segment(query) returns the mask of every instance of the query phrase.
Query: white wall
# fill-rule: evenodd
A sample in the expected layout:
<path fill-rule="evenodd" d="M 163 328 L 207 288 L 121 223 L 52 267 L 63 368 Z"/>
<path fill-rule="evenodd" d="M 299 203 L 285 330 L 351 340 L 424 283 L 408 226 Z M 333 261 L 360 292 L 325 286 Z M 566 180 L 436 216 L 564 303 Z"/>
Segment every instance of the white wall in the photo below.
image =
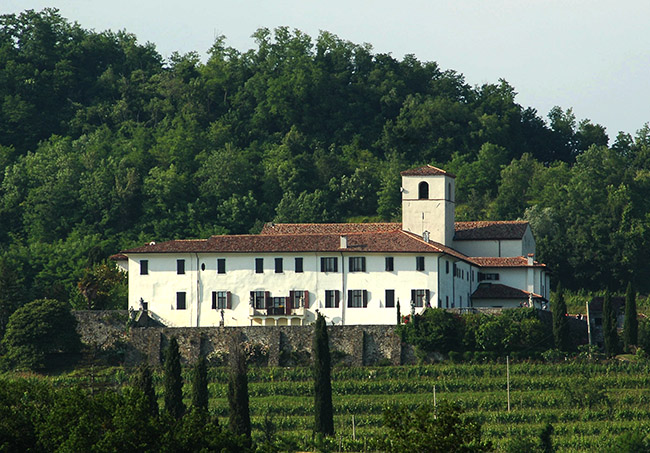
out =
<path fill-rule="evenodd" d="M 169 326 L 218 326 L 221 320 L 221 310 L 211 309 L 213 291 L 231 291 L 232 309 L 223 310 L 225 326 L 251 326 L 250 291 L 269 291 L 272 297 L 288 297 L 291 290 L 309 290 L 309 307 L 305 311 L 304 324 L 315 320 L 317 308 L 327 319 L 328 323 L 341 324 L 396 324 L 396 308 L 385 307 L 385 289 L 395 289 L 395 302 L 400 301 L 402 315 L 410 314 L 411 289 L 429 289 L 431 305 L 435 307 L 438 299 L 438 254 L 409 254 L 377 255 L 346 253 L 342 254 L 220 254 L 207 253 L 195 254 L 134 254 L 129 257 L 129 307 L 138 310 L 141 298 L 147 303 L 150 314 Z M 368 306 L 364 308 L 347 307 L 347 290 L 368 290 Z M 366 272 L 348 272 L 349 256 L 366 256 Z M 338 257 L 338 272 L 320 272 L 320 260 L 322 256 Z M 339 308 L 325 308 L 325 290 L 340 290 L 341 300 Z M 454 295 L 453 271 L 448 275 L 441 275 L 441 284 L 450 296 Z M 176 294 L 179 290 L 187 293 L 186 310 L 176 310 Z M 464 293 L 469 282 L 456 282 L 456 290 L 466 304 Z M 217 258 L 226 258 L 226 274 L 217 274 Z M 139 260 L 149 260 L 149 275 L 140 275 Z M 255 274 L 255 258 L 264 258 L 264 273 Z M 294 265 L 296 255 L 303 258 L 303 273 L 295 273 Z M 185 259 L 185 275 L 177 275 L 176 259 Z M 385 271 L 385 256 L 393 256 L 395 271 Z M 416 271 L 416 256 L 425 256 L 425 271 Z M 274 273 L 275 258 L 283 258 L 283 273 Z M 415 309 L 418 314 L 425 307 Z"/>

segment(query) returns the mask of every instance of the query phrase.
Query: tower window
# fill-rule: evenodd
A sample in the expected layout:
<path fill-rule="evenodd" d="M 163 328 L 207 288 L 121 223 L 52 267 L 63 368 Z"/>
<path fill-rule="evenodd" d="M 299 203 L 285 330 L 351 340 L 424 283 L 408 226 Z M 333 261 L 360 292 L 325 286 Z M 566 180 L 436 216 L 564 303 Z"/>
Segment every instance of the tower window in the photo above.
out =
<path fill-rule="evenodd" d="M 419 183 L 418 188 L 418 199 L 429 199 L 429 186 L 427 182 L 423 181 Z"/>

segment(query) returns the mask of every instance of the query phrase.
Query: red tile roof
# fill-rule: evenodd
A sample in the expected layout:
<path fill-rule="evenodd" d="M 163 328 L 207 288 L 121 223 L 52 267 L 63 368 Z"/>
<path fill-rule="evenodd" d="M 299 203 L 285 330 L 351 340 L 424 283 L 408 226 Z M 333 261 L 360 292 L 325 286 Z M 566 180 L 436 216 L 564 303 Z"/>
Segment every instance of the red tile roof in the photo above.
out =
<path fill-rule="evenodd" d="M 115 261 L 123 261 L 128 260 L 128 257 L 125 255 L 121 253 L 117 253 L 119 254 L 116 254 L 109 256 L 109 259 Z"/>
<path fill-rule="evenodd" d="M 472 257 L 471 260 L 481 267 L 529 267 L 527 257 L 521 256 L 516 257 Z M 546 265 L 533 260 L 533 267 L 546 267 Z"/>
<path fill-rule="evenodd" d="M 528 226 L 528 221 L 479 221 L 475 222 L 455 222 L 455 235 L 454 240 L 497 240 L 522 239 Z"/>
<path fill-rule="evenodd" d="M 383 232 L 401 230 L 401 223 L 325 223 L 321 224 L 313 223 L 291 224 L 283 224 L 267 223 L 259 234 L 264 235 L 291 234 L 341 234 L 354 233 L 377 232 Z"/>
<path fill-rule="evenodd" d="M 121 252 L 125 254 L 150 253 L 198 253 L 202 252 L 223 253 L 285 253 L 308 252 L 340 252 L 344 250 L 349 252 L 386 253 L 444 253 L 471 263 L 472 259 L 450 248 L 438 243 L 432 242 L 427 243 L 417 235 L 400 230 L 357 233 L 346 233 L 348 244 L 346 249 L 341 249 L 340 234 L 289 234 L 233 235 L 213 236 L 206 240 L 177 240 L 150 244 Z"/>
<path fill-rule="evenodd" d="M 545 299 L 540 295 L 500 284 L 488 283 L 481 283 L 470 298 L 475 299 L 527 299 L 531 296 L 536 299 Z"/>
<path fill-rule="evenodd" d="M 400 172 L 401 176 L 431 176 L 444 175 L 450 177 L 455 178 L 455 175 L 454 175 L 436 167 L 429 165 L 421 167 L 407 170 Z"/>

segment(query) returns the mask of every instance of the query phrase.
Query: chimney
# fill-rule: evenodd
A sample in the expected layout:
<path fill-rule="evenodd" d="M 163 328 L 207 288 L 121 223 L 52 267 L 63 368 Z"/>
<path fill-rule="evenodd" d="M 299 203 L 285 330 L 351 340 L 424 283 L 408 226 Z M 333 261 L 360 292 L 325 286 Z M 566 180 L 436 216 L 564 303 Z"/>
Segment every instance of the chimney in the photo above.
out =
<path fill-rule="evenodd" d="M 534 264 L 534 254 L 531 253 L 527 255 L 527 265 L 529 266 L 533 266 Z"/>
<path fill-rule="evenodd" d="M 343 235 L 341 235 L 340 238 L 340 248 L 343 249 L 347 249 L 348 247 L 348 240 L 347 236 Z"/>
<path fill-rule="evenodd" d="M 427 230 L 423 231 L 422 237 L 424 241 L 424 242 L 429 243 L 430 241 L 430 235 L 429 231 L 425 231 Z"/>

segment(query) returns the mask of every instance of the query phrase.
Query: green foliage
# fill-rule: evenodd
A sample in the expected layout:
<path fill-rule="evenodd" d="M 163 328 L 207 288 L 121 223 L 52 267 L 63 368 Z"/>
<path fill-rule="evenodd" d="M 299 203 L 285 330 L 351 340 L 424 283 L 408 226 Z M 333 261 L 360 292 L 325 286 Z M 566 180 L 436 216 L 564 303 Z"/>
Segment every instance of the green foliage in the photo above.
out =
<path fill-rule="evenodd" d="M 169 341 L 168 345 L 164 352 L 164 401 L 166 413 L 171 417 L 179 420 L 183 415 L 185 411 L 185 406 L 183 402 L 183 396 L 182 392 L 183 384 L 183 380 L 181 374 L 181 367 L 178 343 L 174 336 Z"/>
<path fill-rule="evenodd" d="M 333 417 L 334 413 L 332 399 L 331 368 L 330 349 L 326 323 L 324 317 L 319 313 L 314 327 L 314 331 L 312 351 L 313 361 L 314 397 L 314 432 L 326 436 L 334 434 L 334 426 Z"/>
<path fill-rule="evenodd" d="M 492 450 L 491 443 L 481 440 L 481 424 L 461 417 L 462 413 L 458 406 L 443 402 L 440 406 L 435 408 L 425 404 L 419 406 L 412 411 L 403 406 L 394 406 L 387 409 L 384 413 L 384 426 L 388 429 L 387 444 L 389 450 L 395 452 L 487 452 Z"/>
<path fill-rule="evenodd" d="M 637 317 L 636 294 L 633 289 L 631 283 L 628 283 L 628 285 L 625 296 L 625 315 L 623 329 L 623 341 L 626 353 L 630 351 L 630 346 L 638 344 L 638 321 Z"/>
<path fill-rule="evenodd" d="M 192 398 L 191 405 L 194 410 L 202 411 L 207 413 L 208 409 L 209 394 L 208 391 L 208 383 L 207 362 L 205 356 L 201 355 L 197 361 L 192 371 Z"/>
<path fill-rule="evenodd" d="M 569 327 L 567 317 L 567 310 L 563 290 L 560 283 L 555 291 L 555 297 L 551 306 L 553 321 L 553 334 L 555 347 L 561 351 L 569 351 L 571 348 L 571 343 Z"/>
<path fill-rule="evenodd" d="M 230 344 L 229 351 L 228 397 L 229 415 L 229 424 L 230 430 L 236 434 L 246 438 L 249 443 L 251 439 L 251 426 L 249 404 L 248 379 L 248 374 L 246 358 L 239 338 L 233 337 Z"/>
<path fill-rule="evenodd" d="M 606 291 L 603 298 L 602 319 L 602 328 L 605 351 L 606 354 L 610 356 L 617 354 L 619 351 L 619 341 L 617 327 L 616 314 L 613 308 L 609 291 Z"/>
<path fill-rule="evenodd" d="M 82 344 L 76 329 L 77 323 L 68 306 L 61 302 L 50 299 L 43 299 L 31 302 L 16 310 L 10 317 L 2 343 L 6 351 L 4 359 L 9 366 L 23 369 L 40 370 L 46 368 L 48 361 L 52 354 L 61 353 L 79 353 Z"/>
<path fill-rule="evenodd" d="M 442 309 L 427 309 L 423 314 L 417 315 L 409 322 L 398 326 L 397 331 L 403 341 L 413 345 L 422 353 L 437 352 L 445 354 L 466 351 L 477 351 L 501 355 L 517 353 L 523 356 L 533 356 L 545 350 L 551 346 L 549 331 L 550 327 L 538 319 L 536 309 L 520 309 L 504 310 L 500 315 L 465 314 L 461 315 L 453 314 Z"/>
<path fill-rule="evenodd" d="M 152 371 L 150 367 L 147 363 L 143 363 L 139 367 L 135 377 L 133 387 L 142 393 L 150 417 L 157 417 L 159 412 L 158 404 L 153 383 Z"/>

